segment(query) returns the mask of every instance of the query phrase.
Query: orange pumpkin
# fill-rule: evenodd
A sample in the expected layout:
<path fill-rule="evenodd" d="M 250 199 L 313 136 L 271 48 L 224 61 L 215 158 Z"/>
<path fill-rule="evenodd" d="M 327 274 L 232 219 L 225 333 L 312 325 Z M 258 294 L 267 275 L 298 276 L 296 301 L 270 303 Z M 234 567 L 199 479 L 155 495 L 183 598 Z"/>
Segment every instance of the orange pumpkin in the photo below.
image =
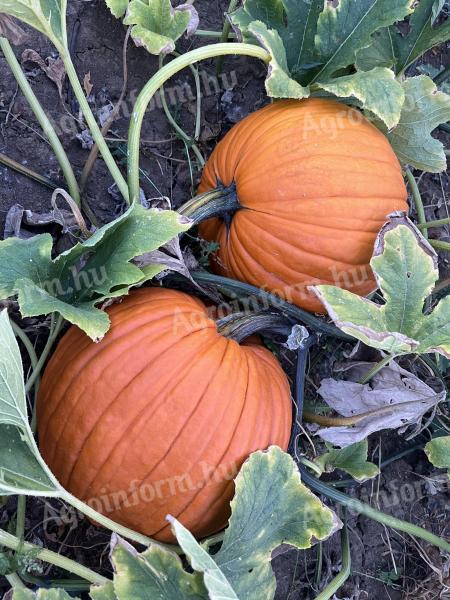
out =
<path fill-rule="evenodd" d="M 216 147 L 205 167 L 198 193 L 214 189 L 221 183 L 226 187 L 236 185 L 237 201 L 242 208 L 232 215 L 231 224 L 219 219 L 209 219 L 200 226 L 200 233 L 205 239 L 219 242 L 220 248 L 213 262 L 215 272 L 267 289 L 309 311 L 325 312 L 322 305 L 308 290 L 308 286 L 325 283 L 339 286 L 365 296 L 377 287 L 369 263 L 377 233 L 389 214 L 397 210 L 407 210 L 407 193 L 399 163 L 386 137 L 357 110 L 332 100 L 315 98 L 301 101 L 291 100 L 279 101 L 253 113 L 236 125 Z"/>
<path fill-rule="evenodd" d="M 174 541 L 165 515 L 172 514 L 200 538 L 224 528 L 229 516 L 229 503 L 233 494 L 233 480 L 243 462 L 252 452 L 274 444 L 287 449 L 291 429 L 291 399 L 287 378 L 271 352 L 259 345 L 242 345 L 221 335 L 202 302 L 181 292 L 158 288 L 138 290 L 108 310 L 112 326 L 100 344 L 93 343 L 79 328 L 72 327 L 59 344 L 45 371 L 38 399 L 38 422 L 40 449 L 51 469 L 66 489 L 115 521 L 162 541 Z"/>

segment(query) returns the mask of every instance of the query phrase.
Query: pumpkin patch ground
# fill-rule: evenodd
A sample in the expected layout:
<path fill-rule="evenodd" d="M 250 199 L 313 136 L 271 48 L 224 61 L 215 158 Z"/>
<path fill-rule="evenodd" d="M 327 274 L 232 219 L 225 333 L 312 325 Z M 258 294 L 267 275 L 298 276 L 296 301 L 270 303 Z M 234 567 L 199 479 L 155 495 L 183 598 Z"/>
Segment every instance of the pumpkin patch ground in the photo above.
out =
<path fill-rule="evenodd" d="M 13 10 L 33 3 L 0 1 L 0 35 L 7 35 L 20 67 L 60 139 L 81 193 L 79 210 L 67 166 L 46 138 L 28 98 L 16 81 L 6 45 L 0 47 L 0 341 L 0 597 L 11 600 L 227 598 L 277 600 L 446 599 L 449 593 L 448 475 L 450 320 L 449 296 L 450 186 L 443 149 L 434 145 L 428 131 L 448 149 L 450 136 L 449 3 L 366 0 L 276 2 L 272 0 L 170 2 L 163 0 L 67 0 L 67 46 L 82 88 L 74 93 L 58 27 L 47 16 L 62 0 L 38 0 L 51 34 Z M 221 42 L 226 13 L 232 13 L 228 44 L 236 44 L 235 52 L 221 58 L 199 55 L 164 82 L 164 96 L 151 94 L 149 81 L 181 57 Z M 90 154 L 97 139 L 78 95 L 83 94 L 116 165 Z M 412 37 L 420 21 L 430 37 L 442 26 L 437 41 L 420 53 Z M 341 38 L 350 20 L 354 29 L 347 48 Z M 366 29 L 360 10 L 372 18 Z"/>

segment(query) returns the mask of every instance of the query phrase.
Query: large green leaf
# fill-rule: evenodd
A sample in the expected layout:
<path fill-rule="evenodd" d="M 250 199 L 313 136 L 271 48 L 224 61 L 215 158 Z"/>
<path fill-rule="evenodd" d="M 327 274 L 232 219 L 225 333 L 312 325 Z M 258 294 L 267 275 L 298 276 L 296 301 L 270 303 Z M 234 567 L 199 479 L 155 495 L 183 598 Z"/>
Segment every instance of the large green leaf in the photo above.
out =
<path fill-rule="evenodd" d="M 336 8 L 328 3 L 319 17 L 316 40 L 316 46 L 320 60 L 324 64 L 314 77 L 313 81 L 321 82 L 326 81 L 339 70 L 355 63 L 357 52 L 363 48 L 369 46 L 372 41 L 371 37 L 373 33 L 382 28 L 404 19 L 411 11 L 412 0 L 357 0 L 341 0 Z"/>
<path fill-rule="evenodd" d="M 274 597 L 276 582 L 270 564 L 272 550 L 284 543 L 300 548 L 310 548 L 313 539 L 324 540 L 340 525 L 335 516 L 302 484 L 299 472 L 292 458 L 277 447 L 271 447 L 267 452 L 255 452 L 244 464 L 236 480 L 236 494 L 232 504 L 232 515 L 220 550 L 212 557 L 208 557 L 205 552 L 179 523 L 174 522 L 173 528 L 179 543 L 189 558 L 193 567 L 202 571 L 205 576 L 205 583 L 211 598 L 258 600 L 270 600 Z"/>
<path fill-rule="evenodd" d="M 207 600 L 207 594 L 200 574 L 190 574 L 185 571 L 179 557 L 175 554 L 155 544 L 151 545 L 144 553 L 140 554 L 132 547 L 123 541 L 119 541 L 115 546 L 112 553 L 112 561 L 115 569 L 114 588 L 118 600 Z"/>
<path fill-rule="evenodd" d="M 175 49 L 175 42 L 186 32 L 191 35 L 198 27 L 198 15 L 192 4 L 185 3 L 173 8 L 170 0 L 131 0 L 128 6 L 124 24 L 133 26 L 131 34 L 136 44 L 145 47 L 150 53 L 155 55 L 172 53 Z M 116 12 L 121 12 L 121 5 Z"/>
<path fill-rule="evenodd" d="M 65 22 L 66 16 L 67 0 L 0 0 L 0 13 L 6 13 L 30 25 L 45 35 L 61 50 L 67 46 L 66 26 Z"/>
<path fill-rule="evenodd" d="M 379 468 L 374 464 L 367 460 L 368 454 L 368 442 L 365 440 L 350 445 L 341 449 L 337 449 L 327 444 L 328 451 L 322 455 L 316 458 L 314 462 L 318 465 L 323 472 L 328 473 L 332 472 L 336 469 L 344 471 L 358 481 L 362 482 L 375 477 L 380 473 Z"/>
<path fill-rule="evenodd" d="M 385 27 L 374 34 L 370 45 L 362 49 L 357 52 L 355 65 L 360 70 L 369 71 L 377 67 L 381 67 L 390 68 L 394 66 L 396 59 L 392 36 L 396 33 L 391 30 L 393 29 Z"/>
<path fill-rule="evenodd" d="M 405 164 L 409 164 L 418 169 L 430 172 L 440 172 L 446 170 L 447 164 L 443 143 L 431 136 L 431 132 L 441 124 L 450 120 L 450 96 L 437 90 L 436 85 L 429 77 L 422 75 L 417 77 L 406 79 L 403 84 L 406 99 L 402 111 L 399 123 L 388 135 L 390 142 L 400 160 Z"/>
<path fill-rule="evenodd" d="M 435 467 L 448 469 L 449 476 L 450 474 L 450 436 L 446 436 L 434 439 L 425 445 L 425 451 L 429 460 Z"/>
<path fill-rule="evenodd" d="M 383 305 L 376 304 L 340 288 L 325 285 L 317 286 L 312 288 L 324 304 L 330 316 L 339 328 L 370 346 L 388 351 L 393 354 L 438 352 L 450 358 L 450 297 L 444 298 L 431 314 L 424 314 L 424 302 L 430 294 L 439 276 L 436 253 L 413 224 L 402 214 L 394 214 L 382 229 L 377 239 L 371 265 L 385 301 Z"/>
<path fill-rule="evenodd" d="M 285 50 L 286 70 L 293 78 L 301 82 L 302 78 L 307 70 L 316 64 L 314 45 L 314 39 L 317 28 L 317 20 L 324 6 L 323 0 L 244 0 L 243 6 L 230 16 L 232 22 L 241 32 L 246 41 L 251 41 L 253 35 L 259 38 L 252 30 L 250 26 L 252 22 L 258 21 L 264 24 L 268 30 L 272 30 L 278 33 L 277 40 L 277 47 L 281 42 Z M 265 47 L 271 52 L 279 54 L 279 49 L 275 47 L 270 47 L 266 40 Z"/>
<path fill-rule="evenodd" d="M 79 326 L 93 339 L 101 338 L 109 328 L 108 315 L 94 306 L 104 299 L 127 293 L 130 287 L 142 283 L 164 269 L 164 265 L 149 265 L 143 270 L 131 262 L 134 258 L 155 250 L 189 227 L 189 223 L 173 211 L 146 210 L 141 205 L 133 205 L 125 214 L 97 231 L 85 243 L 80 243 L 54 259 L 52 257 L 52 239 L 50 235 L 44 234 L 25 240 L 13 238 L 0 242 L 0 299 L 17 295 L 22 314 L 26 316 L 35 316 L 57 312 L 70 322 Z"/>
<path fill-rule="evenodd" d="M 402 86 L 395 78 L 393 71 L 383 67 L 377 67 L 369 71 L 359 71 L 351 75 L 339 77 L 320 84 L 321 88 L 339 97 L 347 98 L 354 97 L 360 101 L 366 110 L 370 111 L 379 117 L 390 128 L 395 127 L 399 122 L 405 98 L 405 94 Z"/>

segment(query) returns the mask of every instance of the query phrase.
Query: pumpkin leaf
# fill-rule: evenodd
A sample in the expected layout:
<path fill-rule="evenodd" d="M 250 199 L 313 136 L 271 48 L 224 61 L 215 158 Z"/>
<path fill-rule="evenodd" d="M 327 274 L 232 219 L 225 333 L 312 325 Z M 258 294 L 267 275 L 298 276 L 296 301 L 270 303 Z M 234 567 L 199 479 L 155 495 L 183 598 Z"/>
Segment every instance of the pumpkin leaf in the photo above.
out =
<path fill-rule="evenodd" d="M 417 5 L 409 21 L 409 32 L 404 36 L 395 30 L 393 36 L 396 58 L 396 69 L 397 73 L 402 73 L 410 65 L 426 52 L 435 46 L 445 42 L 450 38 L 450 19 L 448 19 L 438 27 L 433 26 L 438 14 L 442 7 L 439 1 L 433 0 L 420 0 Z"/>
<path fill-rule="evenodd" d="M 105 0 L 106 4 L 110 10 L 113 15 L 117 18 L 122 18 L 125 14 L 127 10 L 130 0 Z"/>
<path fill-rule="evenodd" d="M 372 41 L 370 45 L 358 51 L 356 55 L 356 60 L 355 64 L 358 70 L 369 71 L 377 67 L 381 67 L 390 68 L 394 66 L 396 59 L 392 38 L 393 33 L 391 29 L 386 27 L 374 33 L 372 37 Z"/>
<path fill-rule="evenodd" d="M 117 597 L 115 591 L 113 582 L 109 582 L 101 586 L 92 586 L 90 592 L 90 596 L 92 600 L 117 600 Z"/>
<path fill-rule="evenodd" d="M 114 541 L 111 557 L 115 569 L 114 584 L 114 589 L 118 600 L 153 600 L 157 599 L 162 600 L 207 600 L 208 596 L 201 577 L 198 573 L 190 574 L 185 571 L 179 557 L 174 553 L 156 544 L 152 544 L 144 553 L 140 554 L 130 545 L 114 536 Z"/>
<path fill-rule="evenodd" d="M 52 257 L 52 237 L 47 233 L 27 239 L 9 238 L 0 243 L 0 299 L 17 295 L 22 314 L 26 316 L 35 316 L 57 312 L 70 322 L 81 327 L 93 340 L 102 337 L 109 328 L 108 315 L 94 306 L 105 299 L 127 293 L 131 286 L 141 284 L 164 269 L 164 265 L 148 265 L 142 270 L 131 261 L 141 255 L 155 250 L 189 227 L 189 223 L 173 211 L 146 210 L 141 205 L 133 205 L 125 214 L 98 230 L 86 241 L 77 245 L 54 259 Z"/>
<path fill-rule="evenodd" d="M 437 90 L 436 86 L 430 78 L 423 75 L 404 80 L 403 84 L 406 100 L 403 107 L 399 123 L 388 135 L 391 144 L 401 162 L 407 164 L 424 171 L 435 173 L 446 170 L 447 164 L 443 143 L 431 136 L 431 132 L 441 124 L 450 120 L 450 96 Z"/>
<path fill-rule="evenodd" d="M 133 25 L 131 35 L 136 45 L 145 47 L 153 55 L 168 54 L 175 50 L 175 42 L 186 32 L 188 36 L 194 33 L 198 26 L 199 20 L 198 14 L 192 4 L 186 3 L 173 8 L 170 0 L 130 0 L 124 21 L 124 25 Z"/>
<path fill-rule="evenodd" d="M 275 548 L 284 543 L 300 548 L 310 548 L 314 539 L 323 540 L 332 534 L 341 525 L 334 514 L 301 483 L 300 475 L 292 458 L 274 445 L 267 452 L 255 452 L 244 464 L 236 480 L 236 494 L 232 504 L 232 515 L 220 549 L 211 558 L 182 525 L 172 519 L 173 529 L 179 543 L 188 557 L 193 567 L 203 572 L 206 586 L 211 598 L 259 600 L 273 598 L 275 592 L 276 582 L 270 565 L 271 553 Z"/>
<path fill-rule="evenodd" d="M 403 19 L 412 12 L 412 0 L 360 0 L 356 3 L 352 0 L 341 0 L 336 8 L 326 2 L 323 12 L 319 15 L 316 39 L 316 49 L 323 65 L 313 78 L 313 82 L 321 82 L 329 80 L 337 71 L 355 63 L 357 52 L 371 44 L 372 40 L 371 36 L 378 30 Z"/>
<path fill-rule="evenodd" d="M 379 475 L 380 471 L 376 465 L 367 460 L 368 454 L 368 443 L 366 439 L 362 441 L 352 444 L 342 449 L 336 449 L 327 443 L 328 452 L 316 458 L 314 462 L 318 465 L 322 472 L 329 473 L 337 469 L 345 472 L 358 481 L 363 482 Z"/>
<path fill-rule="evenodd" d="M 286 51 L 280 36 L 277 31 L 273 29 L 269 30 L 263 22 L 259 21 L 250 23 L 249 30 L 271 54 L 271 58 L 268 69 L 268 76 L 265 83 L 267 93 L 270 97 L 279 98 L 292 98 L 301 99 L 309 96 L 309 90 L 298 83 L 290 76 L 287 64 Z"/>
<path fill-rule="evenodd" d="M 311 288 L 325 305 L 330 316 L 338 327 L 367 345 L 397 355 L 408 353 L 424 353 L 437 352 L 450 358 L 450 297 L 444 298 L 430 314 L 424 314 L 424 304 L 438 278 L 437 256 L 435 252 L 411 221 L 402 213 L 394 213 L 387 224 L 383 226 L 376 241 L 374 254 L 370 263 L 385 301 L 384 305 L 380 305 L 337 287 L 325 285 L 316 286 Z"/>
<path fill-rule="evenodd" d="M 352 419 L 353 424 L 323 428 L 316 432 L 322 439 L 338 447 L 346 447 L 366 439 L 372 433 L 387 429 L 403 430 L 406 426 L 420 424 L 424 414 L 435 409 L 438 403 L 445 400 L 445 391 L 438 393 L 417 377 L 392 361 L 390 365 L 385 367 L 372 378 L 369 385 L 359 383 L 360 379 L 373 367 L 373 363 L 358 363 L 346 366 L 345 370 L 349 371 L 348 380 L 323 379 L 318 393 L 329 406 L 339 414 Z"/>
<path fill-rule="evenodd" d="M 7 310 L 0 312 L 0 345 L 2 349 L 0 356 L 0 494 L 7 495 L 22 493 L 28 494 L 50 496 L 57 496 L 60 489 L 39 454 L 28 421 L 25 389 L 23 379 L 23 370 L 20 351 L 9 320 Z"/>
<path fill-rule="evenodd" d="M 426 444 L 425 451 L 429 460 L 435 467 L 448 469 L 449 477 L 450 475 L 450 436 L 446 436 L 442 437 L 436 438 Z"/>
<path fill-rule="evenodd" d="M 361 101 L 365 109 L 370 111 L 382 119 L 389 129 L 393 128 L 399 123 L 405 98 L 405 93 L 401 84 L 395 78 L 393 71 L 383 67 L 377 67 L 369 71 L 359 71 L 351 75 L 339 77 L 320 84 L 321 88 L 339 97 L 347 98 L 353 97 Z"/>
<path fill-rule="evenodd" d="M 314 38 L 317 28 L 317 22 L 319 15 L 323 9 L 323 0 L 244 0 L 243 6 L 230 15 L 231 22 L 241 33 L 245 41 L 253 41 L 255 36 L 261 42 L 261 37 L 252 31 L 251 24 L 257 22 L 264 24 L 266 29 L 277 33 L 271 35 L 277 39 L 276 47 L 272 47 L 265 41 L 264 46 L 275 56 L 280 55 L 279 45 L 283 44 L 285 61 L 283 62 L 285 71 L 297 81 L 301 82 L 302 78 L 309 69 L 317 66 L 317 60 L 314 54 Z"/>
<path fill-rule="evenodd" d="M 28 589 L 24 589 L 16 588 L 13 593 L 12 600 L 80 600 L 79 597 L 75 598 L 75 597 L 68 594 L 65 590 L 61 589 L 45 589 L 41 588 L 35 593 Z"/>
<path fill-rule="evenodd" d="M 48 37 L 60 51 L 67 47 L 66 29 L 65 24 L 67 4 L 67 0 L 0 0 L 0 13 L 4 13 L 16 18 L 28 24 Z"/>

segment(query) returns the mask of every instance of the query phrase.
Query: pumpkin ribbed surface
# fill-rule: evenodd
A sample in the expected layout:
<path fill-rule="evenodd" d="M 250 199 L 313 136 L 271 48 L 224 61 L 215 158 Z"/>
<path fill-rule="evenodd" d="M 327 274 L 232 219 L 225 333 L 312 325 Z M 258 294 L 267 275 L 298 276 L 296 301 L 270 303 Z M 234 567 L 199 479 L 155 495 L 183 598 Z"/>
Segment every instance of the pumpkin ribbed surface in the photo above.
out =
<path fill-rule="evenodd" d="M 227 186 L 235 182 L 239 201 L 244 208 L 234 213 L 229 231 L 225 223 L 218 219 L 210 219 L 200 226 L 200 235 L 221 245 L 214 262 L 216 272 L 267 289 L 308 310 L 323 312 L 323 305 L 306 289 L 310 285 L 326 283 L 343 287 L 361 295 L 370 293 L 376 285 L 369 263 L 377 233 L 389 214 L 397 210 L 407 210 L 407 194 L 400 165 L 386 137 L 356 110 L 335 101 L 323 99 L 309 99 L 300 101 L 290 100 L 277 102 L 253 113 L 232 128 L 215 149 L 205 167 L 199 189 L 200 193 L 213 189 L 221 182 Z"/>
<path fill-rule="evenodd" d="M 38 422 L 40 449 L 49 466 L 65 488 L 117 522 L 163 541 L 173 541 L 165 516 L 170 513 L 201 538 L 224 527 L 229 516 L 229 503 L 233 494 L 233 479 L 242 463 L 250 453 L 274 444 L 287 449 L 291 427 L 291 402 L 288 381 L 275 357 L 261 345 L 242 345 L 221 335 L 201 302 L 181 292 L 156 288 L 139 290 L 108 310 L 112 325 L 102 342 L 96 345 L 77 328 L 72 327 L 60 342 L 45 371 L 38 399 Z"/>

